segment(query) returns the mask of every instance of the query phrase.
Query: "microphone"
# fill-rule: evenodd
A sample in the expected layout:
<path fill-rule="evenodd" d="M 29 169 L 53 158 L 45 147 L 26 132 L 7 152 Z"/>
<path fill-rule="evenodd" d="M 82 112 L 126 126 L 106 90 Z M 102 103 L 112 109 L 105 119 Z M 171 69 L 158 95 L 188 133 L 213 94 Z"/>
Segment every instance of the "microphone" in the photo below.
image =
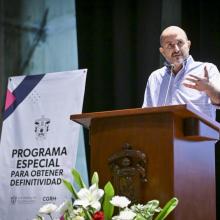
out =
<path fill-rule="evenodd" d="M 175 65 L 174 64 L 170 64 L 171 72 L 172 74 L 173 72 L 173 71 L 175 67 Z"/>
<path fill-rule="evenodd" d="M 172 78 L 173 74 L 173 72 L 175 65 L 173 64 L 171 64 L 169 65 L 170 69 L 170 75 L 167 89 L 164 101 L 163 106 L 165 106 L 167 101 L 168 95 L 170 88 Z"/>

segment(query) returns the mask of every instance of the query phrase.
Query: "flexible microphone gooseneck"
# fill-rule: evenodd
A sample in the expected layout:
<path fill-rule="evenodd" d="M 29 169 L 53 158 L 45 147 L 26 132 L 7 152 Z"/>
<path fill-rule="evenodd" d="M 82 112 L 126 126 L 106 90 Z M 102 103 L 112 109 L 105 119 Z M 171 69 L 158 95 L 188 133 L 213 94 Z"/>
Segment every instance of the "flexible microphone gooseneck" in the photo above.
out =
<path fill-rule="evenodd" d="M 173 74 L 173 70 L 175 66 L 173 65 L 175 64 L 170 64 L 170 75 L 167 89 L 165 99 L 163 105 L 164 107 L 166 104 L 168 95 L 170 88 L 170 86 Z"/>

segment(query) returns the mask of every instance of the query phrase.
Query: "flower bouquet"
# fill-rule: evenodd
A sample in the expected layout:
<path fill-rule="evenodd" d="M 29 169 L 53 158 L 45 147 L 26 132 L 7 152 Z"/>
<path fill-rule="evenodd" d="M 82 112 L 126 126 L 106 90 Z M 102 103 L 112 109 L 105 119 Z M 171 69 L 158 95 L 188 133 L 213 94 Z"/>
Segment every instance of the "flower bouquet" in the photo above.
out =
<path fill-rule="evenodd" d="M 35 219 L 36 220 L 44 220 L 48 216 L 52 220 L 56 219 L 52 216 L 58 215 L 60 220 L 111 220 L 109 219 L 118 220 L 161 220 L 165 219 L 172 210 L 177 206 L 178 202 L 177 198 L 173 198 L 162 208 L 159 207 L 159 200 L 153 200 L 149 201 L 145 204 L 138 204 L 130 205 L 131 201 L 127 198 L 123 196 L 115 196 L 114 188 L 110 182 L 105 185 L 104 189 L 99 189 L 99 177 L 97 172 L 94 172 L 91 181 L 92 186 L 88 187 L 86 186 L 77 170 L 73 169 L 71 171 L 75 182 L 79 188 L 78 192 L 76 189 L 69 181 L 64 179 L 63 182 L 64 184 L 71 193 L 74 201 L 66 201 L 58 207 L 54 204 L 47 204 L 40 208 L 39 213 Z"/>

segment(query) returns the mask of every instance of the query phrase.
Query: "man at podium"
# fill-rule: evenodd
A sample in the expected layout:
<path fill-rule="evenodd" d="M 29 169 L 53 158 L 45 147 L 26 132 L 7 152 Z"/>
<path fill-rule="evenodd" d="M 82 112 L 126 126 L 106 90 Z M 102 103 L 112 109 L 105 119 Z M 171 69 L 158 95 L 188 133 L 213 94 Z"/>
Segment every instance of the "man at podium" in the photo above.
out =
<path fill-rule="evenodd" d="M 213 119 L 215 119 L 215 111 L 220 105 L 220 74 L 217 68 L 214 64 L 195 61 L 189 53 L 191 44 L 184 30 L 176 26 L 170 26 L 163 30 L 160 37 L 160 43 L 161 47 L 159 49 L 166 61 L 163 67 L 154 71 L 149 78 L 146 86 L 143 107 L 152 107 L 168 105 L 185 104 L 189 104 L 195 109 L 207 115 Z"/>

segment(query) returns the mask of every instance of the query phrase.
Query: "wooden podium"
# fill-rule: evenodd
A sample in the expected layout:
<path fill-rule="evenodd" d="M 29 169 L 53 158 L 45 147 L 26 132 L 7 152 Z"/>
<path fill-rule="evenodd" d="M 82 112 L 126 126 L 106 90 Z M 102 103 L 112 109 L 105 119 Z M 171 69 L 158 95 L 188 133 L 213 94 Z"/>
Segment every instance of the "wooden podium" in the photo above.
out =
<path fill-rule="evenodd" d="M 91 149 L 90 162 L 91 160 L 91 172 L 98 171 L 100 178 L 100 185 L 103 186 L 109 180 L 124 185 L 124 189 L 128 191 L 132 195 L 136 193 L 138 198 L 139 202 L 143 202 L 154 199 L 158 199 L 162 207 L 171 197 L 176 197 L 180 200 L 178 206 L 168 219 L 177 220 L 216 220 L 215 157 L 215 144 L 219 137 L 220 124 L 195 111 L 186 105 L 176 105 L 174 106 L 168 106 L 148 108 L 140 109 L 142 108 L 79 114 L 80 115 L 71 115 L 71 119 L 89 129 L 89 142 Z M 119 163 L 112 169 L 110 161 L 120 159 L 122 154 L 127 158 L 123 160 L 122 169 Z M 134 166 L 129 162 L 130 155 L 140 155 L 138 159 L 134 156 L 136 161 Z M 128 146 L 127 151 L 122 149 L 124 146 Z M 115 178 L 115 169 L 119 176 Z M 139 158 L 144 154 L 146 155 L 141 159 Z M 142 164 L 137 161 L 142 160 Z M 129 175 L 124 178 L 124 174 Z M 133 153 L 129 154 L 133 149 Z"/>

